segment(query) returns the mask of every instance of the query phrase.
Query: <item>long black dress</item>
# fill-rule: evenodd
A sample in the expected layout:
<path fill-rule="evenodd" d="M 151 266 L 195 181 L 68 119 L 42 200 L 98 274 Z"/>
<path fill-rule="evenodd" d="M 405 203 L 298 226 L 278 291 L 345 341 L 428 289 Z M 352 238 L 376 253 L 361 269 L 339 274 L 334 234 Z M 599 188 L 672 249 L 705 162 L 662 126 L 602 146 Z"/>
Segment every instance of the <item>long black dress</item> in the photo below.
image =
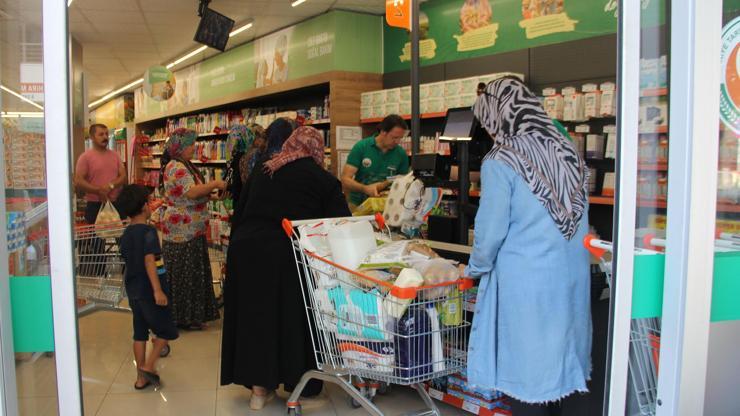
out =
<path fill-rule="evenodd" d="M 319 166 L 309 157 L 288 164 L 276 172 L 272 178 L 265 174 L 261 164 L 257 165 L 244 187 L 232 221 L 232 232 L 228 254 L 222 346 L 221 384 L 238 384 L 250 388 L 255 385 L 274 390 L 283 383 L 286 391 L 291 391 L 306 371 L 316 366 L 298 274 L 290 241 L 281 227 L 283 217 L 294 220 L 351 216 L 338 180 Z M 302 394 L 307 397 L 321 393 L 321 382 L 311 381 Z"/>

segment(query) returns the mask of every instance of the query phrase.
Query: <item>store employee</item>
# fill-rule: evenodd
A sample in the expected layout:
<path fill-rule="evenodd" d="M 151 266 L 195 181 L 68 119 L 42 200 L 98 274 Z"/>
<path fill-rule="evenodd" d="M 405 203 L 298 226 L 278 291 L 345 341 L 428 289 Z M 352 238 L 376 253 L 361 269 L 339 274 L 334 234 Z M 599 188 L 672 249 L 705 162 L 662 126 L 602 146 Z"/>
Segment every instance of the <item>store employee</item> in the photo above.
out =
<path fill-rule="evenodd" d="M 392 183 L 387 178 L 408 173 L 409 169 L 409 159 L 406 152 L 400 145 L 400 141 L 406 134 L 408 127 L 403 118 L 397 115 L 389 115 L 381 122 L 380 131 L 377 135 L 363 139 L 354 146 L 349 155 L 341 177 L 344 188 L 350 192 L 349 197 L 350 203 L 355 206 L 359 205 L 368 197 L 376 197 Z"/>

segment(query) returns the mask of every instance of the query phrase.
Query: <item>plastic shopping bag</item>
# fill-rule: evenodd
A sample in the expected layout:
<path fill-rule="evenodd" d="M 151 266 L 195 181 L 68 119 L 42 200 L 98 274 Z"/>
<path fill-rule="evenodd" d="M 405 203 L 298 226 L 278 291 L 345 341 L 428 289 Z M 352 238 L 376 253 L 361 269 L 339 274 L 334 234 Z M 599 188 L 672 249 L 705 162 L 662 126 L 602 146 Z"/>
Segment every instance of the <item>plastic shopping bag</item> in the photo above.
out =
<path fill-rule="evenodd" d="M 118 212 L 111 202 L 107 201 L 102 206 L 98 214 L 95 225 L 95 232 L 99 238 L 117 238 L 121 236 L 123 232 L 123 228 L 120 216 Z"/>

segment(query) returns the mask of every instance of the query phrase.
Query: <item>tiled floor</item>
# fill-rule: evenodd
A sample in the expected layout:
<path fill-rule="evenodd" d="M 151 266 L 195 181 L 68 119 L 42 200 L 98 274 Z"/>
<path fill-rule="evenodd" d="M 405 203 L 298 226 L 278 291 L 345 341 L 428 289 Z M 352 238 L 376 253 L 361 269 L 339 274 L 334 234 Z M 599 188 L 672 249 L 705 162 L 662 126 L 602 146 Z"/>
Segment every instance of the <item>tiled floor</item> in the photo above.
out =
<path fill-rule="evenodd" d="M 165 385 L 158 393 L 150 389 L 144 392 L 134 391 L 135 370 L 131 348 L 131 317 L 129 313 L 97 312 L 79 319 L 81 363 L 82 367 L 85 416 L 150 415 L 203 416 L 214 415 L 286 415 L 284 401 L 275 398 L 261 413 L 249 410 L 249 391 L 239 386 L 219 386 L 220 352 L 220 323 L 202 332 L 185 332 L 173 343 L 171 356 L 159 361 L 160 371 Z M 17 366 L 21 416 L 57 415 L 54 360 L 50 357 L 41 357 L 33 362 L 20 362 Z M 408 388 L 395 386 L 391 393 L 377 398 L 377 405 L 390 416 L 423 408 L 423 403 L 416 393 Z M 305 410 L 303 414 L 321 416 L 366 415 L 363 409 L 351 409 L 346 394 L 331 384 L 327 389 L 331 404 L 319 409 Z M 443 415 L 464 415 L 463 411 L 438 403 Z"/>

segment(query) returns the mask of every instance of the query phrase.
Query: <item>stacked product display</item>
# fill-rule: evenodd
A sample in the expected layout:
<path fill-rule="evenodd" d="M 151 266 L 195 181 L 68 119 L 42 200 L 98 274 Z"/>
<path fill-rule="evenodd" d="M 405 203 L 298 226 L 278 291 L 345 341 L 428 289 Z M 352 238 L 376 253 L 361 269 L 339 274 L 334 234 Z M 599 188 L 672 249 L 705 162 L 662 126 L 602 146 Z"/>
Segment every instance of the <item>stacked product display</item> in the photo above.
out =
<path fill-rule="evenodd" d="M 420 85 L 420 113 L 425 114 L 445 113 L 448 109 L 456 108 L 469 107 L 473 105 L 477 97 L 476 91 L 479 83 L 486 84 L 492 80 L 506 76 L 514 76 L 524 79 L 523 74 L 507 73 L 498 73 L 438 82 Z M 410 87 L 397 88 L 374 91 L 361 94 L 361 117 L 364 122 L 377 118 L 382 118 L 391 114 L 397 114 L 408 116 L 411 112 L 411 91 Z"/>

